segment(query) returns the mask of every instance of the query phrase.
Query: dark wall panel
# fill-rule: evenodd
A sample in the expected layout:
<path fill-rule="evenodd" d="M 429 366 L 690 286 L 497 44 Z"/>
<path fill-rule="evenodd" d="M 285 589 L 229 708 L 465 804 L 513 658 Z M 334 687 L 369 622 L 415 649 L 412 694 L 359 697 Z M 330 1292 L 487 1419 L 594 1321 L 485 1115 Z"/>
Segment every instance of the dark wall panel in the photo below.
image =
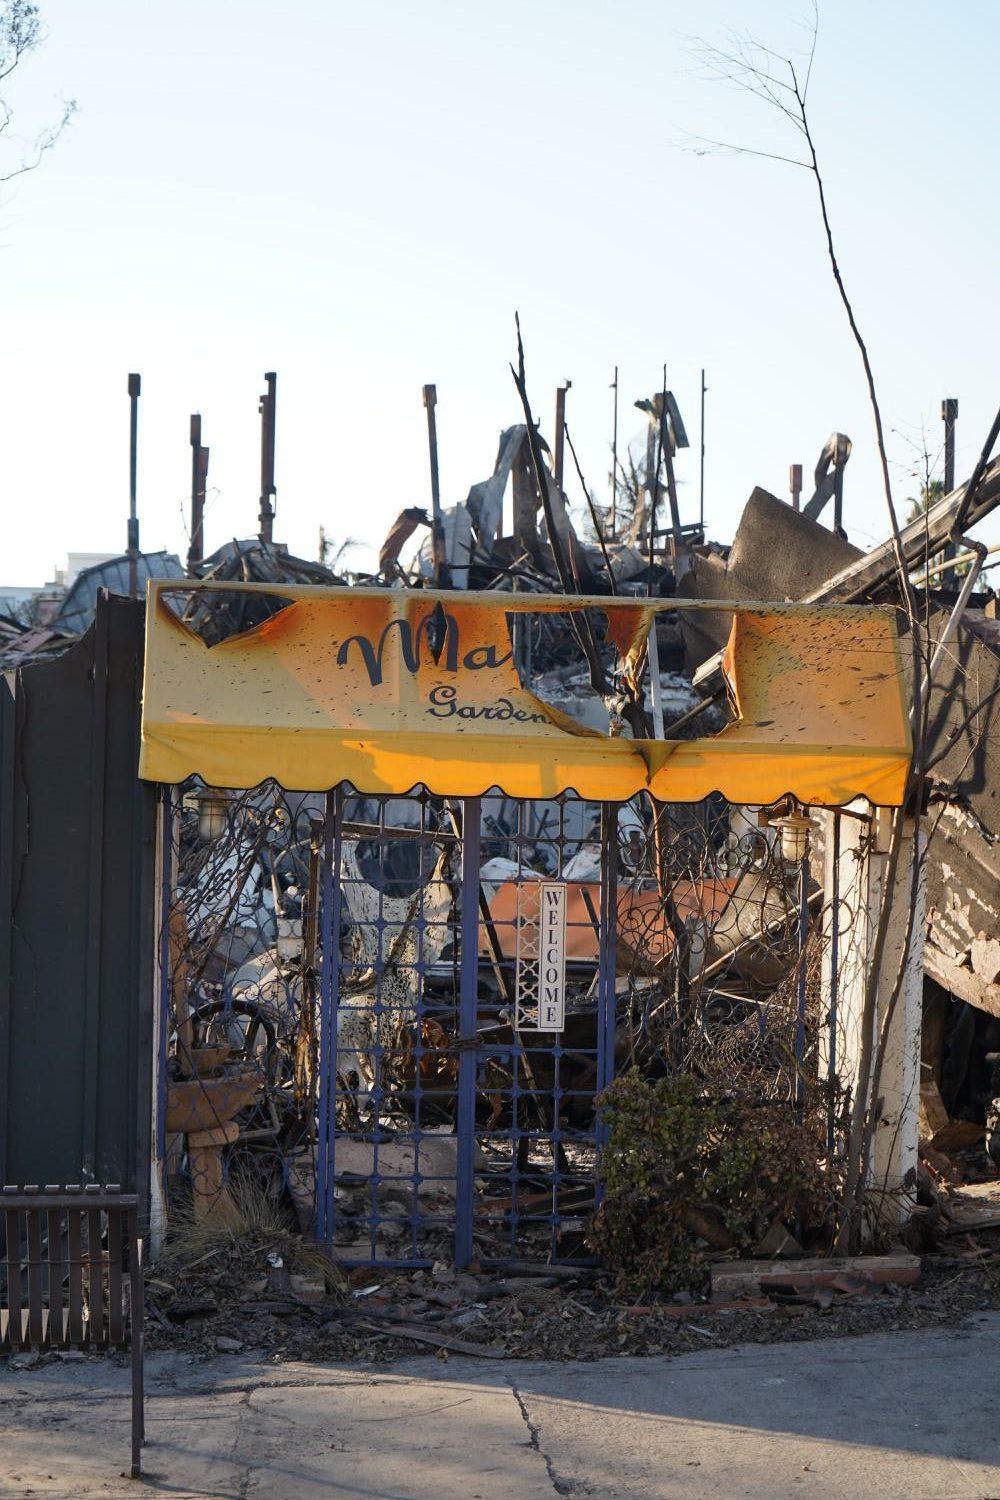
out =
<path fill-rule="evenodd" d="M 9 927 L 0 949 L 0 1175 L 6 1182 L 116 1181 L 145 1193 L 148 1175 L 151 1052 L 154 830 L 153 789 L 137 781 L 143 640 L 143 605 L 112 597 L 101 602 L 94 625 L 76 646 L 55 661 L 21 669 L 0 716 L 0 925 Z"/>

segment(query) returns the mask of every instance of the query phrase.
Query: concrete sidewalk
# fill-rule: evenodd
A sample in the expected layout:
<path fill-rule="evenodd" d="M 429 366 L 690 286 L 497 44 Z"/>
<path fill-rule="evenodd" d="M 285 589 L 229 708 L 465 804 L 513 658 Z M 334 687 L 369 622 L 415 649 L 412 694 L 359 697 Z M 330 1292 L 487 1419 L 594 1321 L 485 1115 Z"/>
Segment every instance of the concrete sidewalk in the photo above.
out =
<path fill-rule="evenodd" d="M 57 1361 L 28 1370 L 0 1367 L 0 1497 L 161 1495 L 172 1500 L 340 1500 L 549 1500 L 556 1495 L 694 1500 L 698 1497 L 923 1500 L 1000 1500 L 1000 1313 L 978 1315 L 964 1329 L 737 1348 L 682 1356 L 569 1364 L 422 1359 L 379 1370 L 316 1365 L 256 1363 L 245 1356 L 199 1364 L 182 1355 L 159 1355 L 149 1361 L 146 1478 L 137 1482 L 120 1477 L 128 1452 L 127 1370 L 108 1359 Z"/>

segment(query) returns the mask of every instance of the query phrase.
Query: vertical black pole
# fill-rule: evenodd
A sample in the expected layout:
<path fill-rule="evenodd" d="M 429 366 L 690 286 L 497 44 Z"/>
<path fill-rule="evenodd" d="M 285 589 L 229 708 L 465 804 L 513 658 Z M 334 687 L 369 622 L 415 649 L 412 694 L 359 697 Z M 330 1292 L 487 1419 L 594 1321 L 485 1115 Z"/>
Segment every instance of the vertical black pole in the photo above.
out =
<path fill-rule="evenodd" d="M 423 385 L 423 403 L 427 412 L 427 419 L 431 484 L 432 512 L 432 553 L 435 588 L 448 588 L 452 585 L 448 566 L 440 500 L 438 453 L 436 425 L 436 384 Z"/>
<path fill-rule="evenodd" d="M 618 365 L 614 369 L 614 378 L 612 386 L 614 392 L 611 491 L 611 534 L 612 538 L 616 537 L 617 459 L 618 413 Z"/>
<path fill-rule="evenodd" d="M 958 400 L 954 398 L 947 398 L 942 401 L 942 417 L 945 427 L 944 466 L 944 485 L 946 495 L 954 489 L 955 443 L 955 429 L 958 413 Z"/>
<path fill-rule="evenodd" d="M 137 514 L 137 435 L 138 403 L 141 387 L 141 375 L 133 372 L 128 375 L 128 393 L 130 401 L 130 476 L 129 483 L 130 505 L 127 533 L 127 552 L 129 568 L 129 597 L 134 599 L 138 597 L 139 526 Z"/>
<path fill-rule="evenodd" d="M 191 504 L 191 519 L 190 542 L 187 557 L 187 572 L 192 575 L 204 558 L 204 510 L 208 468 L 209 450 L 201 442 L 201 414 L 192 414 L 190 418 L 190 441 L 192 453 Z"/>
<path fill-rule="evenodd" d="M 479 918 L 481 806 L 479 798 L 464 799 L 462 814 L 461 890 L 459 976 L 459 1025 L 460 1049 L 458 1067 L 455 1262 L 459 1270 L 467 1268 L 473 1256 L 473 1224 L 475 1185 L 475 1122 L 477 1066 L 476 1043 L 478 1011 Z"/>
<path fill-rule="evenodd" d="M 946 398 L 942 401 L 941 412 L 945 430 L 944 451 L 944 491 L 946 495 L 951 493 L 954 488 L 955 452 L 955 426 L 958 414 L 958 400 L 954 398 Z M 942 576 L 943 587 L 954 587 L 956 583 L 954 569 L 946 569 Z M 950 543 L 945 550 L 945 559 L 952 558 L 956 555 L 957 548 L 955 543 Z"/>
<path fill-rule="evenodd" d="M 554 477 L 558 489 L 562 490 L 563 486 L 566 394 L 572 383 L 567 380 L 565 385 L 557 387 L 556 396 L 556 411 L 554 449 Z"/>
<path fill-rule="evenodd" d="M 651 413 L 647 432 L 646 455 L 646 486 L 649 506 L 648 549 L 649 547 L 647 594 L 651 596 L 653 591 L 654 553 L 656 533 L 656 510 L 659 485 L 660 454 L 657 444 L 657 428 L 654 424 L 656 419 Z"/>
<path fill-rule="evenodd" d="M 276 491 L 274 478 L 276 398 L 276 372 L 265 372 L 266 390 L 259 398 L 259 412 L 261 416 L 261 486 L 259 519 L 260 523 L 259 538 L 262 543 L 269 544 L 273 541 L 273 523 L 276 506 Z"/>
<path fill-rule="evenodd" d="M 318 1108 L 315 1209 L 316 1237 L 330 1249 L 336 1228 L 335 1161 L 338 1066 L 337 1029 L 341 979 L 341 936 L 343 909 L 343 788 L 339 787 L 326 793 L 323 861 L 321 873 L 320 944 L 323 960 L 320 970 L 320 1077 Z"/>
<path fill-rule="evenodd" d="M 707 388 L 705 381 L 705 372 L 704 367 L 701 371 L 700 416 L 700 507 L 699 513 L 702 541 L 704 541 L 704 489 L 705 467 L 705 399 Z"/>
<path fill-rule="evenodd" d="M 598 971 L 597 1093 L 601 1092 L 612 1083 L 615 1071 L 617 937 L 618 818 L 619 806 L 614 803 L 603 803 L 601 807 L 601 870 L 599 956 Z M 599 1121 L 597 1128 L 597 1144 L 603 1148 L 607 1139 L 607 1122 Z M 602 1190 L 598 1184 L 598 1202 Z"/>

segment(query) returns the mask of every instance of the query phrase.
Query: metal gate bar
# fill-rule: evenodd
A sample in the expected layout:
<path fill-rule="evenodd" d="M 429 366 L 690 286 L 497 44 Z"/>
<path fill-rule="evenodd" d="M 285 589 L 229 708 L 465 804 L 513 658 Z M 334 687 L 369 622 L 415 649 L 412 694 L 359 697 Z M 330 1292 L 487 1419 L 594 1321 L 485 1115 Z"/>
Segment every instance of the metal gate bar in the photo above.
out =
<path fill-rule="evenodd" d="M 317 1233 L 345 1263 L 427 1265 L 442 1254 L 441 1232 L 450 1239 L 446 1254 L 471 1258 L 471 1234 L 461 1227 L 471 1214 L 473 1154 L 455 1125 L 475 1110 L 474 1029 L 478 811 L 466 811 L 469 851 L 458 831 L 442 834 L 439 813 L 426 793 L 407 798 L 356 799 L 348 788 L 335 793 L 333 844 L 328 846 L 324 901 L 333 914 L 324 938 L 321 1094 L 317 1182 Z M 436 874 L 446 848 L 462 848 L 461 917 L 434 908 L 445 884 Z M 401 899 L 398 888 L 399 838 L 408 839 L 417 867 Z M 418 827 L 387 824 L 388 813 L 406 803 L 419 809 Z M 346 803 L 364 808 L 368 823 L 353 822 Z M 462 1027 L 468 1032 L 468 1046 L 461 1048 Z M 440 957 L 451 946 L 451 965 Z M 369 865 L 362 870 L 362 849 Z"/>
<path fill-rule="evenodd" d="M 599 1010 L 598 1093 L 602 1093 L 610 1084 L 614 1076 L 617 984 L 618 830 L 618 804 L 605 804 L 601 810 L 601 901 L 599 975 Z M 599 1152 L 607 1143 L 607 1126 L 599 1114 L 596 1124 L 596 1139 Z M 601 1175 L 598 1170 L 595 1186 L 595 1202 L 599 1205 L 602 1193 Z"/>
<path fill-rule="evenodd" d="M 333 1230 L 332 1198 L 335 1173 L 335 1104 L 336 1002 L 339 968 L 333 957 L 340 952 L 342 911 L 342 889 L 334 878 L 334 869 L 339 868 L 343 822 L 343 794 L 339 788 L 327 793 L 321 895 L 320 929 L 323 960 L 320 972 L 320 1016 L 319 1039 L 320 1074 L 318 1105 L 316 1180 L 316 1235 L 324 1244 L 331 1239 Z"/>
<path fill-rule="evenodd" d="M 475 1052 L 478 1002 L 481 803 L 478 799 L 465 799 L 462 812 L 461 931 L 457 1132 L 458 1136 L 455 1241 L 455 1261 L 459 1268 L 466 1268 L 472 1259 L 477 1056 Z"/>
<path fill-rule="evenodd" d="M 613 892 L 595 880 L 596 874 L 563 877 L 573 853 L 588 849 L 602 870 L 609 866 L 608 841 L 615 820 L 569 796 L 543 805 L 506 799 L 503 810 L 513 810 L 514 826 L 507 836 L 516 864 L 517 905 L 494 911 L 497 950 L 510 957 L 526 920 L 531 921 L 540 864 L 546 866 L 567 900 L 567 946 L 578 936 L 577 952 L 592 952 L 576 979 L 574 1005 L 566 1011 L 564 1030 L 550 1033 L 537 1029 L 542 1019 L 520 1014 L 526 996 L 516 987 L 521 965 L 494 1001 L 482 992 L 478 1007 L 480 1094 L 493 1105 L 491 1120 L 476 1125 L 477 1146 L 487 1159 L 480 1168 L 477 1205 L 484 1244 L 503 1233 L 503 1257 L 556 1259 L 580 1255 L 581 1225 L 597 1195 L 598 1126 L 595 1117 L 595 1097 L 613 1071 L 615 983 Z M 487 1247 L 479 1253 L 485 1262 L 498 1257 Z M 575 834 L 566 826 L 569 809 L 577 825 Z M 597 839 L 586 829 L 597 816 Z"/>

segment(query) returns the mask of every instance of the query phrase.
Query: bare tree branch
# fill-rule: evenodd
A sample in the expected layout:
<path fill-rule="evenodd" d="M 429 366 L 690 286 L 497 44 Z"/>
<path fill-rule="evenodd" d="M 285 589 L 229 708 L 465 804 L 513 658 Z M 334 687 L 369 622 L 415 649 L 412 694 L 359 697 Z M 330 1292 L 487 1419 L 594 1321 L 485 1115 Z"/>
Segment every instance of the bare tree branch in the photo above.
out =
<path fill-rule="evenodd" d="M 76 100 L 68 100 L 64 105 L 63 114 L 58 122 L 39 134 L 31 145 L 30 154 L 23 158 L 20 164 L 10 171 L 0 175 L 0 184 L 5 184 L 25 174 L 37 169 L 45 155 L 55 146 L 77 111 Z"/>
<path fill-rule="evenodd" d="M 878 1092 L 890 1025 L 902 987 L 908 954 L 914 941 L 913 925 L 918 875 L 924 858 L 919 843 L 920 813 L 925 801 L 928 704 L 923 703 L 924 658 L 930 659 L 922 636 L 915 592 L 909 580 L 895 505 L 880 402 L 869 352 L 839 265 L 824 181 L 806 103 L 818 38 L 818 4 L 813 0 L 812 38 L 803 83 L 793 61 L 782 59 L 789 81 L 775 76 L 773 65 L 778 55 L 750 39 L 730 40 L 729 51 L 701 43 L 697 52 L 711 75 L 737 86 L 776 109 L 786 121 L 790 118 L 807 149 L 807 162 L 787 158 L 791 165 L 806 165 L 815 180 L 829 266 L 862 364 L 872 414 L 900 596 L 907 617 L 912 655 L 912 672 L 914 753 L 903 807 L 894 810 L 880 905 L 861 1007 L 860 1032 L 862 1038 L 848 1140 L 843 1218 L 838 1230 L 838 1249 L 859 1247 L 872 1145 L 879 1114 Z M 906 806 L 915 814 L 911 863 L 911 912 L 895 977 L 876 1033 L 883 966 L 896 873 L 906 838 Z M 740 153 L 781 158 L 778 153 L 723 145 Z M 794 99 L 794 108 L 785 101 L 789 90 Z"/>
<path fill-rule="evenodd" d="M 733 154 L 752 156 L 777 161 L 812 171 L 810 163 L 801 159 L 759 149 L 742 146 L 701 136 L 690 136 L 691 143 L 686 149 L 697 155 L 706 155 L 715 152 L 729 152 Z"/>
<path fill-rule="evenodd" d="M 0 0 L 0 85 L 9 78 L 26 56 L 37 50 L 43 39 L 38 8 L 31 0 Z M 0 186 L 38 168 L 46 154 L 54 147 L 68 126 L 77 108 L 76 101 L 71 99 L 63 102 L 61 117 L 24 144 L 20 159 L 7 170 L 0 169 Z M 14 110 L 5 98 L 0 97 L 0 136 L 8 134 L 14 118 Z M 10 134 L 7 144 L 13 144 L 14 137 Z"/>
<path fill-rule="evenodd" d="M 813 16 L 811 28 L 811 44 L 802 93 L 803 102 L 807 96 L 818 40 L 819 21 L 818 0 L 812 0 L 812 6 Z"/>

